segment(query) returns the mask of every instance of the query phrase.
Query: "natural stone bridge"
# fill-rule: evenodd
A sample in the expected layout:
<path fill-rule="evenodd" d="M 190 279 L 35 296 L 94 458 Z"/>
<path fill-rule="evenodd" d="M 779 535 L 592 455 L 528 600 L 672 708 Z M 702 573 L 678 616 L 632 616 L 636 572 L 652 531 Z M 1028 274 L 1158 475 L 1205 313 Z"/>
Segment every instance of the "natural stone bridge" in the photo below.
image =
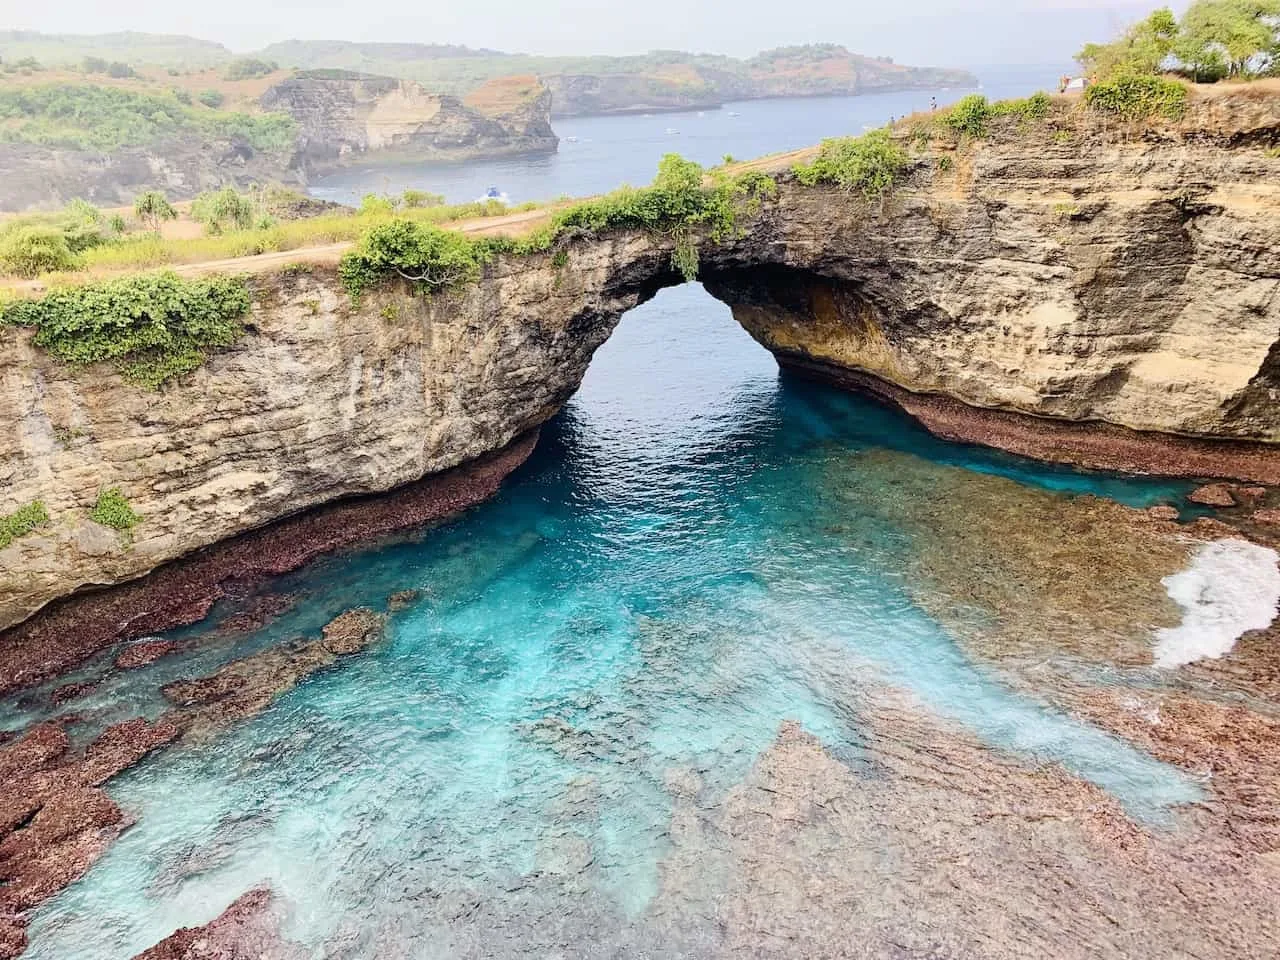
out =
<path fill-rule="evenodd" d="M 1280 97 L 1218 97 L 1194 105 L 1183 125 L 1129 140 L 1086 120 L 1068 136 L 1024 133 L 964 148 L 947 166 L 922 160 L 902 187 L 877 204 L 788 181 L 736 240 L 701 244 L 702 280 L 754 337 L 790 366 L 875 392 L 904 406 L 940 434 L 1092 466 L 1280 482 L 1278 391 L 1280 387 L 1280 162 L 1265 147 L 1280 138 Z M 118 592 L 76 612 L 74 632 L 55 609 L 0 637 L 0 690 L 16 683 L 4 651 L 58 634 L 74 660 L 80 632 L 137 633 L 202 615 L 227 575 L 284 570 L 329 545 L 448 512 L 489 493 L 529 450 L 529 433 L 554 415 L 578 387 L 592 356 L 624 313 L 681 277 L 671 267 L 671 238 L 629 233 L 575 240 L 560 265 L 550 254 L 498 259 L 475 285 L 426 299 L 390 284 L 353 307 L 331 269 L 258 275 L 249 335 L 198 371 L 158 393 L 141 392 L 105 368 L 77 372 L 55 363 L 18 330 L 0 336 L 0 514 L 39 498 L 53 523 L 0 551 L 0 628 L 16 624 L 50 601 L 84 587 L 130 580 L 172 559 L 329 502 L 418 483 L 395 510 L 364 505 L 331 522 L 311 517 L 204 554 L 181 571 L 161 571 L 165 591 Z M 130 542 L 87 518 L 100 488 L 119 485 L 143 520 Z"/>

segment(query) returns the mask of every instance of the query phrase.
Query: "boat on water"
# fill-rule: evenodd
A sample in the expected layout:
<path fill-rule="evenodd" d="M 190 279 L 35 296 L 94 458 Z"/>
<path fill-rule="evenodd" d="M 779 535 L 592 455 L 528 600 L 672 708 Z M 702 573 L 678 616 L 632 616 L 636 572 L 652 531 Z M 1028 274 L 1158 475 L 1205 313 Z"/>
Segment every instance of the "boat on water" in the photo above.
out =
<path fill-rule="evenodd" d="M 479 198 L 477 202 L 482 203 L 496 202 L 505 205 L 510 205 L 510 197 L 504 192 L 500 191 L 498 187 L 494 186 L 490 186 L 484 195 Z"/>
<path fill-rule="evenodd" d="M 580 139 L 576 136 L 567 136 L 563 138 L 564 142 L 571 143 L 575 143 Z"/>
<path fill-rule="evenodd" d="M 670 135 L 679 135 L 679 131 L 675 128 L 671 127 L 665 129 L 665 134 Z"/>

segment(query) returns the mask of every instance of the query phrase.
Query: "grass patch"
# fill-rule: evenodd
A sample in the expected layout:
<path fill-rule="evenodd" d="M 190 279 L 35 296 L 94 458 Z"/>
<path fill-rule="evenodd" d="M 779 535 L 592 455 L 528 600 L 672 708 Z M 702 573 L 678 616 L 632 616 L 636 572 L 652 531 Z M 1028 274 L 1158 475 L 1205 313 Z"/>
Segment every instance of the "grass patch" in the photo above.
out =
<path fill-rule="evenodd" d="M 212 350 L 230 345 L 243 333 L 240 320 L 250 306 L 250 295 L 244 280 L 226 277 L 187 280 L 170 273 L 147 274 L 53 290 L 39 299 L 7 301 L 0 305 L 0 323 L 36 329 L 35 343 L 63 362 L 79 366 L 110 360 L 128 381 L 153 389 L 200 366 Z"/>
<path fill-rule="evenodd" d="M 142 518 L 136 514 L 118 486 L 101 490 L 89 518 L 99 524 L 127 533 L 140 523 Z"/>
<path fill-rule="evenodd" d="M 34 501 L 7 515 L 0 515 L 0 549 L 7 547 L 15 540 L 49 523 L 50 519 L 44 503 L 40 501 Z"/>

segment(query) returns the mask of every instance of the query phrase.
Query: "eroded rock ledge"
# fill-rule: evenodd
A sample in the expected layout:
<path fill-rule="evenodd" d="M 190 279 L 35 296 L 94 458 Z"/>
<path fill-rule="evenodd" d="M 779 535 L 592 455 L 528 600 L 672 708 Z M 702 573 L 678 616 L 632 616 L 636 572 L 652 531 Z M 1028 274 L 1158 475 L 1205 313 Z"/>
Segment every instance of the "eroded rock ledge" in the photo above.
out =
<path fill-rule="evenodd" d="M 701 244 L 702 277 L 748 331 L 789 365 L 832 372 L 888 395 L 944 435 L 1004 446 L 1025 454 L 1119 469 L 1275 481 L 1280 468 L 1280 160 L 1269 147 L 1280 139 L 1280 95 L 1263 88 L 1194 95 L 1182 123 L 1128 134 L 1084 113 L 1061 114 L 1034 128 L 1011 127 L 940 162 L 936 149 L 920 157 L 903 185 L 874 205 L 831 188 L 805 188 L 783 177 L 780 193 L 729 242 Z M 143 393 L 104 368 L 71 372 L 12 330 L 0 336 L 0 421 L 13 425 L 0 439 L 0 513 L 42 500 L 52 523 L 0 550 L 0 628 L 19 623 L 47 603 L 84 587 L 128 581 L 178 557 L 324 503 L 396 488 L 497 451 L 553 416 L 578 387 L 591 357 L 624 312 L 681 278 L 671 267 L 672 238 L 639 232 L 576 239 L 554 254 L 498 259 L 477 284 L 425 300 L 389 285 L 353 306 L 330 271 L 259 278 L 249 336 L 201 370 L 157 394 Z M 100 489 L 118 485 L 142 520 L 130 542 L 87 518 Z"/>

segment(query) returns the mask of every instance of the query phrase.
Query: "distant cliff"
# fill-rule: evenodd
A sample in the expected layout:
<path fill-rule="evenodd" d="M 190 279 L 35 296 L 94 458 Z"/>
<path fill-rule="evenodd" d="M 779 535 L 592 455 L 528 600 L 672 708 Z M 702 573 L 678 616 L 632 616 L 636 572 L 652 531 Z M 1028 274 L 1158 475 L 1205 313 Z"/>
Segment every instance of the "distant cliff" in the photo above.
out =
<path fill-rule="evenodd" d="M 359 163 L 414 160 L 453 160 L 554 151 L 559 141 L 550 125 L 551 92 L 534 77 L 509 77 L 481 87 L 465 99 L 432 94 L 414 82 L 337 70 L 304 71 L 268 89 L 259 102 L 265 110 L 287 114 L 298 124 L 299 133 L 291 165 L 308 175 Z"/>
<path fill-rule="evenodd" d="M 824 44 L 776 49 L 744 61 L 691 57 L 685 62 L 673 62 L 635 73 L 563 73 L 543 77 L 553 93 L 552 116 L 557 117 L 597 114 L 712 108 L 731 101 L 781 97 L 833 96 L 902 90 L 977 86 L 977 77 L 963 70 L 899 66 L 889 59 L 859 56 L 840 46 Z"/>
<path fill-rule="evenodd" d="M 448 161 L 554 151 L 558 142 L 550 124 L 551 92 L 533 76 L 511 76 L 479 86 L 464 99 L 435 95 L 409 81 L 341 71 L 316 71 L 289 76 L 232 109 L 211 109 L 143 79 L 116 87 L 90 82 L 0 85 L 0 119 L 4 119 L 6 138 L 0 142 L 0 210 L 15 211 L 61 206 L 78 197 L 102 206 L 129 205 L 139 192 L 155 188 L 180 201 L 221 186 L 273 182 L 302 186 L 314 175 L 343 166 L 382 161 Z"/>
<path fill-rule="evenodd" d="M 748 59 L 674 51 L 657 51 L 644 55 L 620 57 L 590 56 L 542 57 L 437 45 L 321 41 L 292 41 L 267 47 L 262 57 L 307 68 L 348 68 L 414 80 L 437 92 L 465 96 L 483 83 L 515 74 L 536 74 L 552 90 L 552 117 L 714 107 L 729 101 L 770 97 L 848 95 L 879 91 L 977 86 L 977 79 L 968 71 L 898 65 L 888 58 L 863 56 L 831 43 L 777 48 Z"/>

